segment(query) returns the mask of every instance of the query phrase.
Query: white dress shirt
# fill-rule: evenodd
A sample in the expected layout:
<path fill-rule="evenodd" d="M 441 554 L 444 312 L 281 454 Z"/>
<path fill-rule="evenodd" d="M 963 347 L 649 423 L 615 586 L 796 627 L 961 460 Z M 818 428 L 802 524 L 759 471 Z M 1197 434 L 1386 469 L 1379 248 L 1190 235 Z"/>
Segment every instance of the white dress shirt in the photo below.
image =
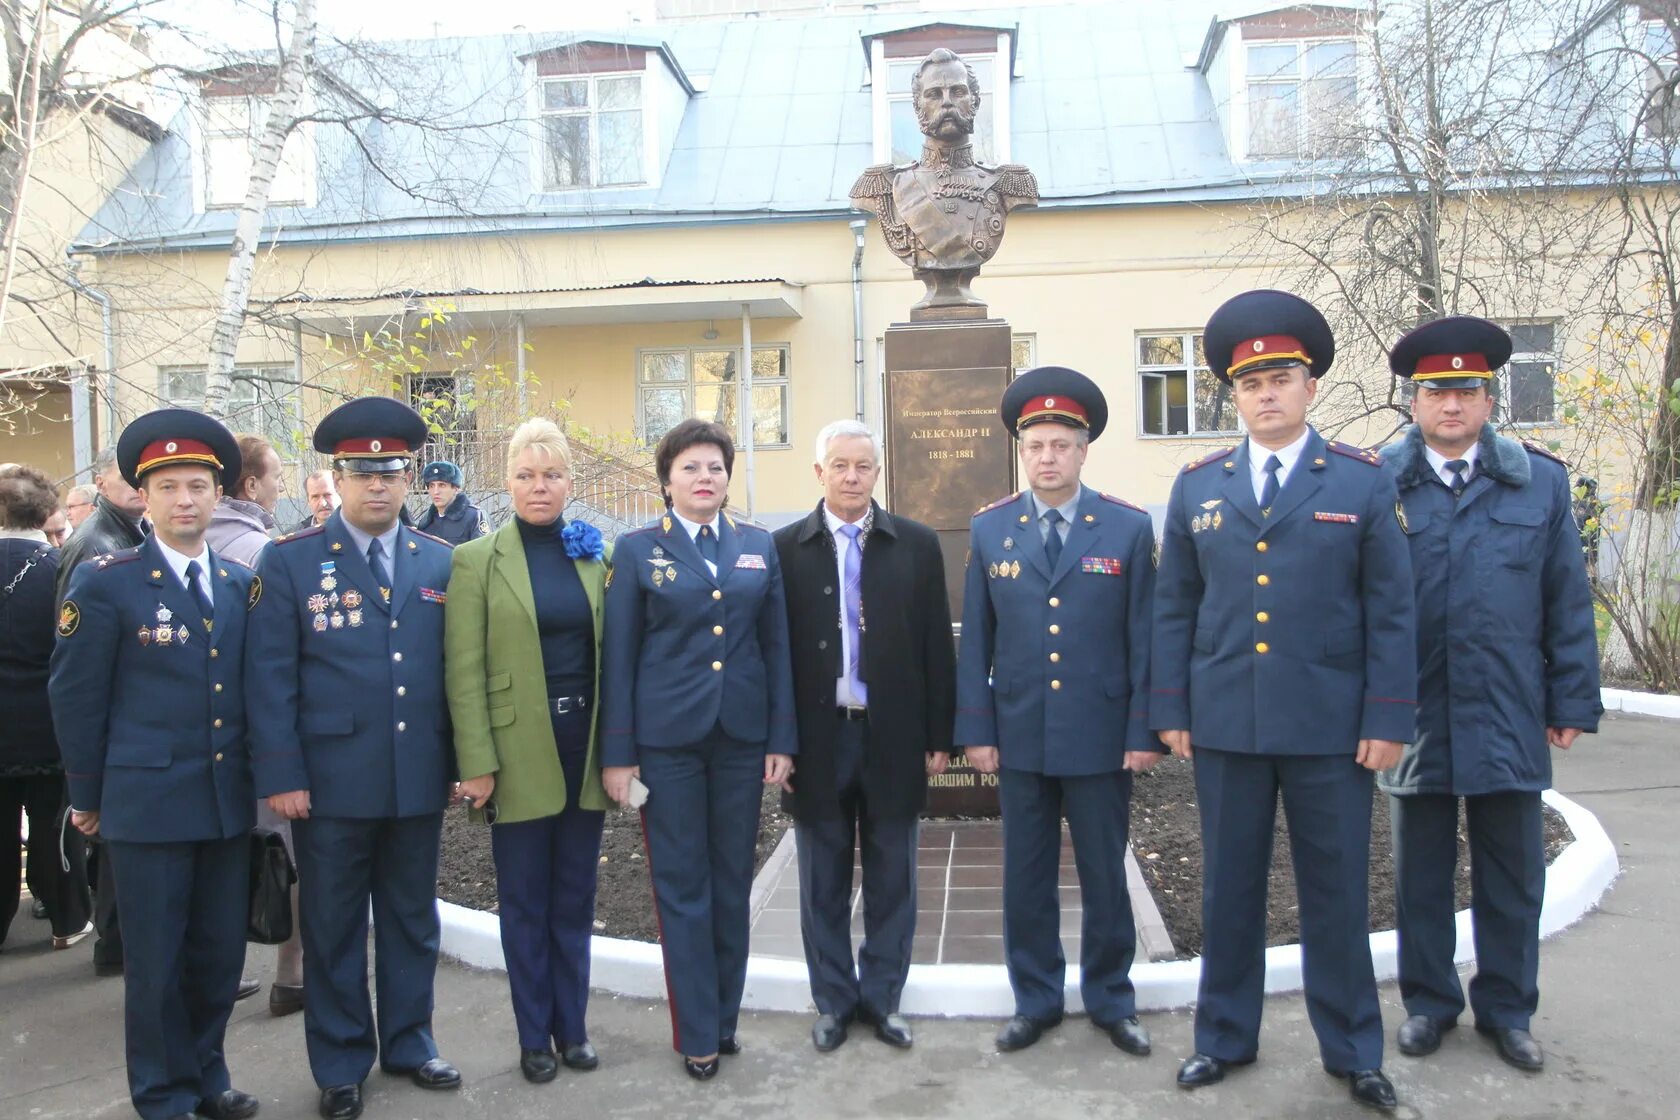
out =
<path fill-rule="evenodd" d="M 861 548 L 862 535 L 854 542 L 841 533 L 841 526 L 849 524 L 829 510 L 825 500 L 823 507 L 824 520 L 833 541 L 839 604 L 841 616 L 840 629 L 841 644 L 840 659 L 841 673 L 836 679 L 836 703 L 838 707 L 865 706 L 865 699 L 854 692 L 844 670 L 851 662 L 851 637 L 844 619 L 845 560 L 847 549 L 854 547 Z M 856 524 L 862 525 L 862 518 Z"/>
<path fill-rule="evenodd" d="M 1427 460 L 1437 475 L 1450 489 L 1453 484 L 1453 473 L 1444 466 L 1450 460 L 1425 443 L 1425 452 Z M 1463 475 L 1467 484 L 1475 475 L 1479 446 L 1473 443 L 1466 452 L 1455 458 L 1462 459 L 1467 465 Z"/>
<path fill-rule="evenodd" d="M 710 526 L 714 539 L 720 539 L 719 532 L 719 515 L 714 514 L 713 518 L 708 522 L 704 523 L 690 521 L 679 514 L 673 508 L 672 515 L 682 526 L 695 543 L 698 550 L 697 537 L 702 524 Z M 717 563 L 701 557 L 715 579 L 718 574 Z"/>
<path fill-rule="evenodd" d="M 213 561 L 210 549 L 206 545 L 197 557 L 189 557 L 167 546 L 160 537 L 154 537 L 160 551 L 182 587 L 191 595 L 191 590 L 187 583 L 186 569 L 189 563 L 196 561 L 200 566 L 199 577 L 200 586 L 207 601 L 214 604 L 214 586 L 210 578 L 210 572 Z"/>
<path fill-rule="evenodd" d="M 1283 448 L 1273 451 L 1258 444 L 1250 437 L 1248 443 L 1250 472 L 1255 498 L 1259 502 L 1265 486 L 1266 474 L 1265 466 L 1270 457 L 1274 455 L 1279 459 L 1281 465 L 1276 474 L 1280 492 L 1302 454 L 1311 429 L 1307 428 L 1296 440 Z"/>

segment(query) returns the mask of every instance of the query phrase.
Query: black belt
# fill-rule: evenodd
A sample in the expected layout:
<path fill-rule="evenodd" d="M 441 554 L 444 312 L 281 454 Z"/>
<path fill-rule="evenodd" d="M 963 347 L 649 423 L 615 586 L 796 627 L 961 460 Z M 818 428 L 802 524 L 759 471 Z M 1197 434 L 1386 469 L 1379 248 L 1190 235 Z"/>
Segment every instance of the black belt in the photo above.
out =
<path fill-rule="evenodd" d="M 846 705 L 836 707 L 837 719 L 849 721 L 867 721 L 867 710 L 865 706 Z"/>
<path fill-rule="evenodd" d="M 588 696 L 578 695 L 576 696 L 550 697 L 547 702 L 552 714 L 563 715 L 584 710 L 588 707 L 589 700 Z"/>

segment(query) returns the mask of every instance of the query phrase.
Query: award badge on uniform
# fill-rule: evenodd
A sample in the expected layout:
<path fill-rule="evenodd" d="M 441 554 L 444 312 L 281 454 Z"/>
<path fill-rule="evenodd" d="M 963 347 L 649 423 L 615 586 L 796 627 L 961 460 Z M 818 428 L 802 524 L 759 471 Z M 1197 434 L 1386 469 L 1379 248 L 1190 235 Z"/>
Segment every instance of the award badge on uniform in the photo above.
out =
<path fill-rule="evenodd" d="M 1014 549 L 1014 542 L 1012 537 L 1006 536 L 1003 541 L 1002 544 L 1003 549 L 1007 551 Z"/>
<path fill-rule="evenodd" d="M 320 586 L 322 591 L 330 592 L 336 589 L 337 585 L 335 561 L 325 561 L 320 564 L 321 579 Z"/>
<path fill-rule="evenodd" d="M 349 588 L 339 598 L 342 605 L 347 609 L 354 610 L 360 607 L 363 601 L 363 597 L 361 593 L 353 588 Z"/>
<path fill-rule="evenodd" d="M 677 570 L 673 562 L 664 558 L 662 550 L 656 547 L 654 553 L 649 562 L 652 566 L 652 580 L 656 588 L 661 586 L 666 582 L 675 582 L 677 575 Z"/>
<path fill-rule="evenodd" d="M 767 566 L 764 557 L 759 554 L 742 553 L 737 559 L 735 565 L 736 569 L 765 570 Z"/>

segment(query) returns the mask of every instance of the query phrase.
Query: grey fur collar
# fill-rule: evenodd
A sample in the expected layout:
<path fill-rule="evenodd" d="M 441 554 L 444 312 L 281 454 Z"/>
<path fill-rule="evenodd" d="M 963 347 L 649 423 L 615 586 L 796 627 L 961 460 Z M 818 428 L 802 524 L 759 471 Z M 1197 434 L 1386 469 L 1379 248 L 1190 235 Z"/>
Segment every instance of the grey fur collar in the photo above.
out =
<path fill-rule="evenodd" d="M 1532 476 L 1527 450 L 1517 441 L 1497 435 L 1491 424 L 1485 424 L 1478 438 L 1477 471 L 1505 484 L 1519 487 L 1527 484 Z M 1395 468 L 1397 486 L 1404 488 L 1418 485 L 1435 476 L 1425 453 L 1425 445 L 1419 428 L 1414 424 L 1404 429 L 1401 440 L 1381 448 L 1380 456 Z"/>

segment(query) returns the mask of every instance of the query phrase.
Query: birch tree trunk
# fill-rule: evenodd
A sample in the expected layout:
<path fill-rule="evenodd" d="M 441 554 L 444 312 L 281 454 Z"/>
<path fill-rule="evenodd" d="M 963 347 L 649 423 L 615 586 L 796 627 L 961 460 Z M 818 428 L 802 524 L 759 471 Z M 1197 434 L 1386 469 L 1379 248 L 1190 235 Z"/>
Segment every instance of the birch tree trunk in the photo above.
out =
<path fill-rule="evenodd" d="M 290 47 L 281 63 L 252 166 L 246 197 L 239 211 L 207 362 L 205 414 L 221 419 L 225 417 L 237 347 L 246 313 L 262 220 L 286 140 L 296 126 L 299 109 L 312 66 L 316 37 L 316 0 L 295 0 Z"/>

